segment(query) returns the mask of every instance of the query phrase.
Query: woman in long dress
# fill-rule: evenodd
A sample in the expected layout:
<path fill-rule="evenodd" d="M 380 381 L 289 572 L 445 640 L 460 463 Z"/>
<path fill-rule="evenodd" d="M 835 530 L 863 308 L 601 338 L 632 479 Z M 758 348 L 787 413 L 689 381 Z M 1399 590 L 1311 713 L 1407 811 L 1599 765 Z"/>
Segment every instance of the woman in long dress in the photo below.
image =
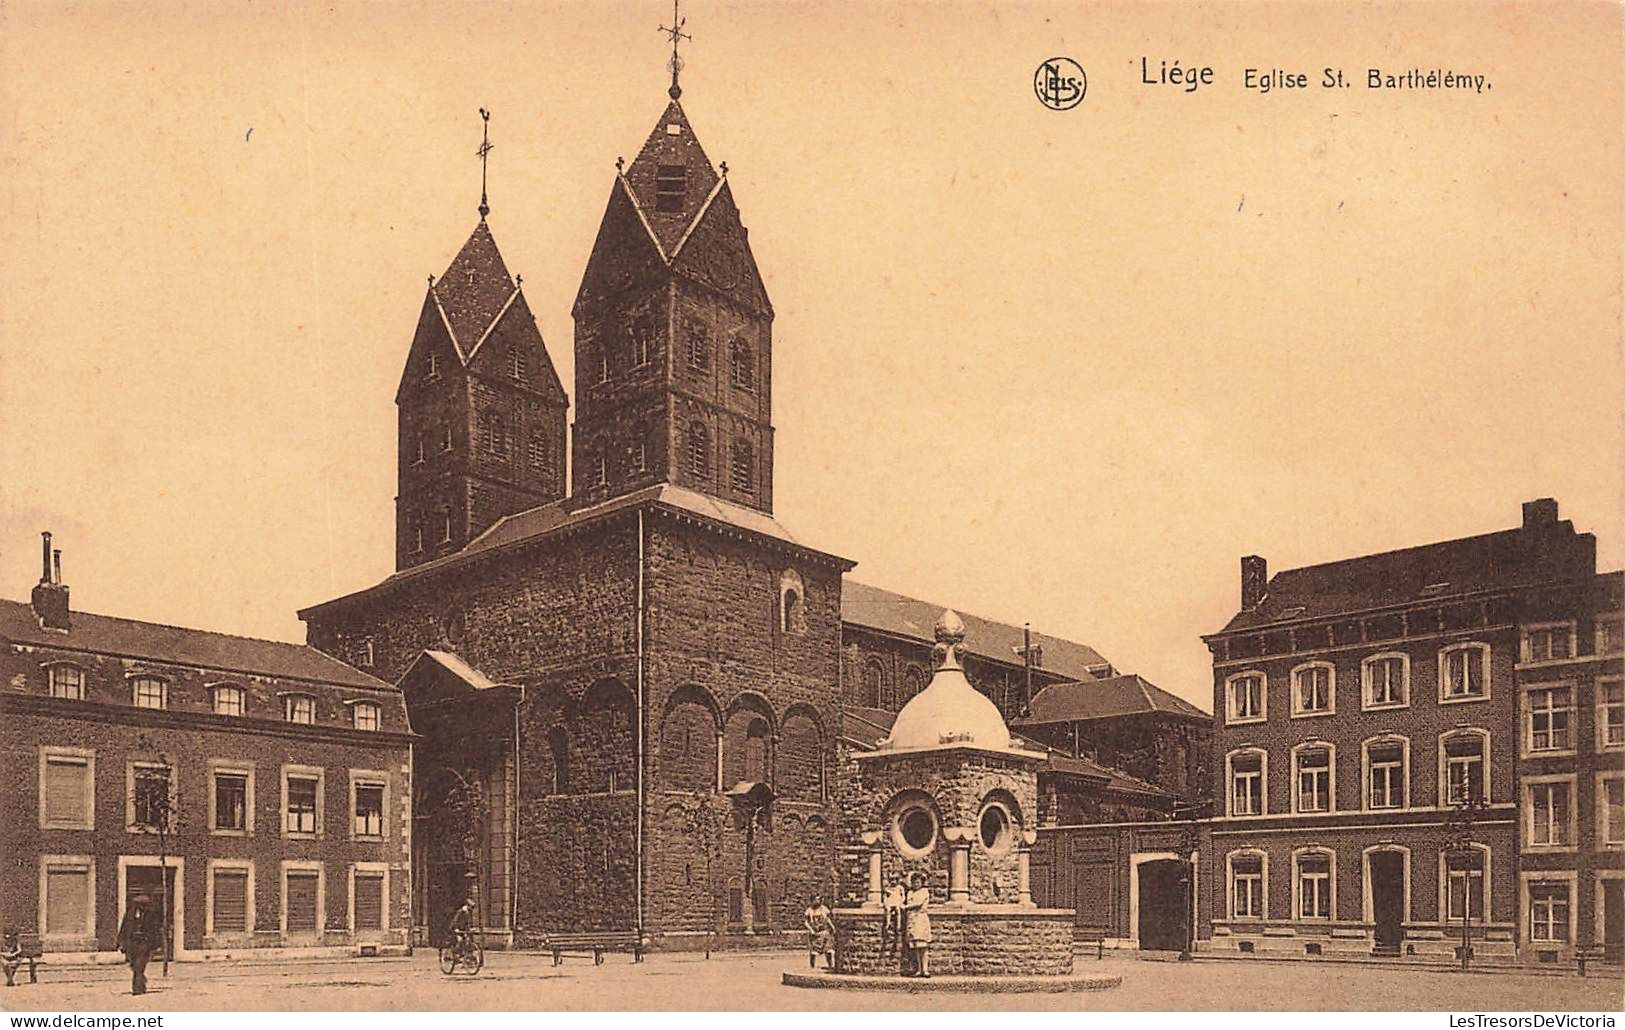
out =
<path fill-rule="evenodd" d="M 916 873 L 911 882 L 911 886 L 904 903 L 907 945 L 912 958 L 913 975 L 924 978 L 929 978 L 928 950 L 931 939 L 931 928 L 928 910 L 930 896 L 924 873 Z"/>
<path fill-rule="evenodd" d="M 834 956 L 834 929 L 830 910 L 824 903 L 820 896 L 815 896 L 811 905 L 804 912 L 804 924 L 808 934 L 809 968 L 816 968 L 816 960 L 821 953 L 825 958 L 827 968 L 832 968 Z"/>

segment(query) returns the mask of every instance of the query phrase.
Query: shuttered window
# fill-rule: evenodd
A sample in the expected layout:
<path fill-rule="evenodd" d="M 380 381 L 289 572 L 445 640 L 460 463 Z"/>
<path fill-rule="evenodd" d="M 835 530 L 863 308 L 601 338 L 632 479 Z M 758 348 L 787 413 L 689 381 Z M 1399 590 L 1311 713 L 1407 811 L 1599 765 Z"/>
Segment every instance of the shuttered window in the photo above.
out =
<path fill-rule="evenodd" d="M 317 927 L 317 902 L 319 875 L 314 872 L 290 871 L 286 875 L 286 918 L 285 931 L 290 932 L 314 932 Z"/>
<path fill-rule="evenodd" d="M 90 873 L 87 867 L 48 867 L 46 874 L 46 895 L 45 934 L 85 934 L 88 930 Z"/>
<path fill-rule="evenodd" d="M 384 876 L 380 873 L 369 873 L 357 872 L 354 879 L 355 899 L 354 897 L 355 930 L 379 930 L 383 928 L 382 916 Z"/>
<path fill-rule="evenodd" d="M 213 929 L 216 934 L 245 932 L 247 928 L 247 892 L 248 876 L 246 870 L 230 869 L 219 869 L 214 872 L 213 893 Z"/>
<path fill-rule="evenodd" d="M 48 755 L 45 762 L 43 800 L 47 826 L 88 828 L 90 769 L 88 759 L 72 756 Z"/>

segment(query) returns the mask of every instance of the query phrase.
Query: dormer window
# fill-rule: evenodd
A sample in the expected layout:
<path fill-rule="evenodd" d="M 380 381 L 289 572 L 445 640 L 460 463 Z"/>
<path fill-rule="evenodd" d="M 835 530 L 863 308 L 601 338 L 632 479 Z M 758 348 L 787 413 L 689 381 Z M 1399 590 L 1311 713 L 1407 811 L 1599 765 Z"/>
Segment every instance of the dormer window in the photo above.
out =
<path fill-rule="evenodd" d="M 230 716 L 243 716 L 245 709 L 245 690 L 240 686 L 229 684 L 216 684 L 210 688 L 212 708 L 215 714 Z"/>
<path fill-rule="evenodd" d="M 58 664 L 48 667 L 49 684 L 49 697 L 76 700 L 84 700 L 84 672 L 80 667 L 68 664 Z"/>
<path fill-rule="evenodd" d="M 159 678 L 148 676 L 141 676 L 132 679 L 132 701 L 136 707 L 155 709 L 163 709 L 167 707 L 167 683 Z"/>
<path fill-rule="evenodd" d="M 357 702 L 352 707 L 352 719 L 354 728 L 363 731 L 377 731 L 380 726 L 380 706 L 371 702 Z"/>
<path fill-rule="evenodd" d="M 315 698 L 307 694 L 288 694 L 283 697 L 285 721 L 292 723 L 310 725 L 315 723 Z"/>
<path fill-rule="evenodd" d="M 683 212 L 687 169 L 685 165 L 670 165 L 662 164 L 657 167 L 656 178 L 656 211 L 668 213 L 679 213 Z"/>

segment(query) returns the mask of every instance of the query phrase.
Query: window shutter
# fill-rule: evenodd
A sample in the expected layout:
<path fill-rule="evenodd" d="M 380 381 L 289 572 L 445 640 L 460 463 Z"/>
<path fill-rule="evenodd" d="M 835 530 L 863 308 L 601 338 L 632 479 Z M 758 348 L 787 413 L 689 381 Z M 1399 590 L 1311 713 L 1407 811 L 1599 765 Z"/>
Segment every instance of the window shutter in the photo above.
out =
<path fill-rule="evenodd" d="M 245 932 L 247 928 L 247 872 L 238 870 L 217 870 L 214 875 L 213 916 L 213 929 L 216 934 Z"/>
<path fill-rule="evenodd" d="M 289 872 L 286 877 L 286 932 L 314 932 L 317 927 L 317 897 L 318 875 L 310 872 Z"/>
<path fill-rule="evenodd" d="M 45 794 L 46 822 L 53 824 L 61 823 L 82 824 L 85 820 L 85 800 L 88 783 L 88 765 L 82 762 L 47 759 L 45 771 Z"/>
<path fill-rule="evenodd" d="M 379 874 L 357 873 L 354 880 L 355 888 L 355 930 L 382 930 L 382 914 L 384 877 Z"/>
<path fill-rule="evenodd" d="M 45 930 L 46 934 L 85 934 L 88 922 L 88 903 L 89 872 L 85 868 L 68 869 L 48 869 Z"/>

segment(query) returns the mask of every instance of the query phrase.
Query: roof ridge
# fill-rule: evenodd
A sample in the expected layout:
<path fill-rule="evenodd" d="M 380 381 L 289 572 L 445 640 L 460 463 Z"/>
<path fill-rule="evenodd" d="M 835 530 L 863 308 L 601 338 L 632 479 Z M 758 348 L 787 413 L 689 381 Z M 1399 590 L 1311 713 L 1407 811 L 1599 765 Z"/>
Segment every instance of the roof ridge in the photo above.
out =
<path fill-rule="evenodd" d="M 719 178 L 678 241 L 671 254 L 671 262 L 676 260 L 721 191 L 727 185 L 727 179 L 725 174 Z"/>
<path fill-rule="evenodd" d="M 259 643 L 309 649 L 330 658 L 333 656 L 310 644 L 230 633 L 226 632 L 132 618 L 77 609 L 70 613 L 76 617 L 86 617 L 200 634 Z M 0 603 L 11 604 L 23 608 L 31 607 L 29 602 L 0 597 Z"/>
<path fill-rule="evenodd" d="M 1523 531 L 1520 526 L 1485 533 L 1453 538 L 1380 551 L 1280 570 L 1272 578 L 1292 573 L 1324 569 L 1354 564 L 1372 559 L 1402 555 L 1441 547 L 1485 541 L 1498 537 L 1514 537 Z M 1568 524 L 1572 530 L 1572 520 L 1562 520 L 1559 525 Z"/>
<path fill-rule="evenodd" d="M 634 211 L 656 249 L 664 265 L 670 266 L 672 258 L 666 254 L 665 250 L 647 217 L 643 211 L 634 191 L 626 179 L 623 171 L 617 170 L 617 180 L 631 203 Z"/>
<path fill-rule="evenodd" d="M 445 310 L 437 291 L 430 285 L 429 294 L 434 300 L 436 308 L 461 363 L 467 364 L 468 358 L 465 354 Z"/>
<path fill-rule="evenodd" d="M 1154 699 L 1146 688 L 1146 681 L 1138 674 L 1130 674 L 1138 687 L 1142 695 L 1145 699 L 1149 708 L 1153 712 L 1160 711 Z"/>
<path fill-rule="evenodd" d="M 509 309 L 519 294 L 521 289 L 520 285 L 515 285 L 502 306 L 485 329 L 468 354 L 466 361 L 471 362 L 480 348 Z"/>
<path fill-rule="evenodd" d="M 954 605 L 949 604 L 942 607 L 953 611 L 963 619 L 971 619 L 1017 631 L 1023 630 L 1022 626 L 1001 620 L 968 612 Z M 871 590 L 885 593 L 917 603 L 929 606 L 936 606 L 938 602 L 929 601 L 893 590 L 877 587 L 853 579 L 852 584 Z M 1051 640 L 1087 648 L 1099 655 L 1092 645 L 1037 630 L 1031 631 L 1035 637 L 1046 637 Z"/>

